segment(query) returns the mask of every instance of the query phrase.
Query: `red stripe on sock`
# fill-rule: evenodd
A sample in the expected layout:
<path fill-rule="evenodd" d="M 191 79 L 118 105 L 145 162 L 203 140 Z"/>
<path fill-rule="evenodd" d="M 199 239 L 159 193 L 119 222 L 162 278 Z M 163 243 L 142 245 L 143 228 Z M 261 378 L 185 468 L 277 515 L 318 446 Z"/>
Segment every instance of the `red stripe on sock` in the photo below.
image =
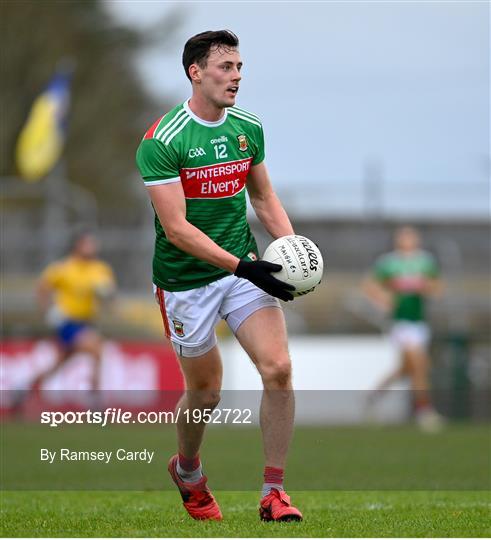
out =
<path fill-rule="evenodd" d="M 266 466 L 264 469 L 264 481 L 265 483 L 282 485 L 284 477 L 284 470 L 281 468 L 272 467 Z"/>
<path fill-rule="evenodd" d="M 191 472 L 197 469 L 200 465 L 200 461 L 199 454 L 194 457 L 190 458 L 188 458 L 179 453 L 178 458 L 180 467 L 184 470 L 188 472 Z"/>

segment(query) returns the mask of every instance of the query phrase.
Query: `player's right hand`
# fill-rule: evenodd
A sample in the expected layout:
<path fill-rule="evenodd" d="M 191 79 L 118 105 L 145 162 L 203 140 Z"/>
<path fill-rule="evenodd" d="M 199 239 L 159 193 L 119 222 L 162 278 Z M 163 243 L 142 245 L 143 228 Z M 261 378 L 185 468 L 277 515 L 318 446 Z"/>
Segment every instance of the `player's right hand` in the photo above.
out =
<path fill-rule="evenodd" d="M 284 301 L 291 301 L 294 297 L 289 291 L 295 290 L 295 287 L 272 277 L 271 272 L 278 272 L 282 269 L 281 265 L 260 260 L 254 261 L 249 261 L 241 259 L 234 273 L 238 277 L 247 279 L 260 288 L 272 296 L 276 297 Z"/>

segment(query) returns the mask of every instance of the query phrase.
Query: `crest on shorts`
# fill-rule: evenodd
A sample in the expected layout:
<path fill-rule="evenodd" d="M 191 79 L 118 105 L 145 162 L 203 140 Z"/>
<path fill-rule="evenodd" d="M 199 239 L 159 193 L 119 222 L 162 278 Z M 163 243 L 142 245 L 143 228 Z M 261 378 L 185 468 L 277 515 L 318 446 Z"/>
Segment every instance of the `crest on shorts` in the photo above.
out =
<path fill-rule="evenodd" d="M 237 136 L 238 141 L 239 145 L 239 150 L 242 151 L 246 151 L 248 148 L 248 142 L 246 136 L 243 134 Z"/>
<path fill-rule="evenodd" d="M 184 326 L 182 322 L 178 320 L 173 319 L 172 321 L 173 323 L 175 334 L 179 337 L 184 337 L 185 333 L 184 330 Z"/>

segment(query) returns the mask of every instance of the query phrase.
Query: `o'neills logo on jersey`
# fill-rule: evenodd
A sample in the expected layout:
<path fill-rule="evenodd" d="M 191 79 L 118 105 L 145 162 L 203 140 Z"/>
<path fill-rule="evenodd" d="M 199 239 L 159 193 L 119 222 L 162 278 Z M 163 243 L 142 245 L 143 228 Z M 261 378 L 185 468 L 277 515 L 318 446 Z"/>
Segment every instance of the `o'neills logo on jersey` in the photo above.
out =
<path fill-rule="evenodd" d="M 244 188 L 247 176 L 251 167 L 252 158 L 248 158 L 241 160 L 193 168 L 185 168 L 180 170 L 180 175 L 186 199 L 187 198 L 222 198 L 234 196 Z"/>

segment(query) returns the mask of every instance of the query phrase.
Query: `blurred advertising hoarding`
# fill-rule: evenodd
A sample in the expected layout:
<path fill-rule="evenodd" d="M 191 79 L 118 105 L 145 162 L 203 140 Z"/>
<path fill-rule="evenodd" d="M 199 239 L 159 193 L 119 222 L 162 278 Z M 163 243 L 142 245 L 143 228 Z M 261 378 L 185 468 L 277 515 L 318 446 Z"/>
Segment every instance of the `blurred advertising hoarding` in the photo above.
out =
<path fill-rule="evenodd" d="M 94 366 L 93 360 L 87 354 L 75 354 L 67 363 L 44 382 L 40 392 L 31 392 L 30 405 L 24 409 L 24 416 L 35 419 L 42 407 L 59 410 L 116 407 L 123 407 L 127 410 L 138 409 L 173 410 L 184 388 L 183 378 L 175 355 L 171 348 L 159 343 L 107 341 L 104 348 L 100 379 L 101 393 L 90 393 Z M 296 395 L 296 417 L 299 424 L 322 423 L 357 423 L 365 421 L 364 410 L 367 396 L 378 380 L 397 365 L 397 353 L 386 338 L 357 336 L 335 337 L 294 337 L 289 340 L 293 367 L 293 382 Z M 18 390 L 28 388 L 36 375 L 49 369 L 56 360 L 56 344 L 48 340 L 2 341 L 2 367 L 0 381 L 4 413 L 11 408 Z M 262 386 L 258 372 L 235 340 L 224 340 L 221 345 L 224 368 L 223 392 L 220 407 L 252 410 L 253 424 L 258 421 Z M 384 422 L 400 422 L 406 418 L 408 401 L 407 385 L 398 385 L 377 411 L 377 419 Z"/>
<path fill-rule="evenodd" d="M 104 406 L 155 407 L 172 410 L 184 388 L 183 378 L 174 353 L 169 346 L 158 343 L 114 341 L 107 341 L 104 347 L 100 371 L 100 386 L 104 400 Z M 15 398 L 15 392 L 27 389 L 38 374 L 47 371 L 56 361 L 56 344 L 49 340 L 5 340 L 0 343 L 2 358 L 0 376 L 0 389 L 3 395 L 2 410 L 8 409 Z M 95 367 L 93 359 L 84 352 L 72 356 L 65 365 L 44 381 L 37 397 L 37 405 L 60 408 L 86 407 L 90 399 L 91 381 Z"/>

